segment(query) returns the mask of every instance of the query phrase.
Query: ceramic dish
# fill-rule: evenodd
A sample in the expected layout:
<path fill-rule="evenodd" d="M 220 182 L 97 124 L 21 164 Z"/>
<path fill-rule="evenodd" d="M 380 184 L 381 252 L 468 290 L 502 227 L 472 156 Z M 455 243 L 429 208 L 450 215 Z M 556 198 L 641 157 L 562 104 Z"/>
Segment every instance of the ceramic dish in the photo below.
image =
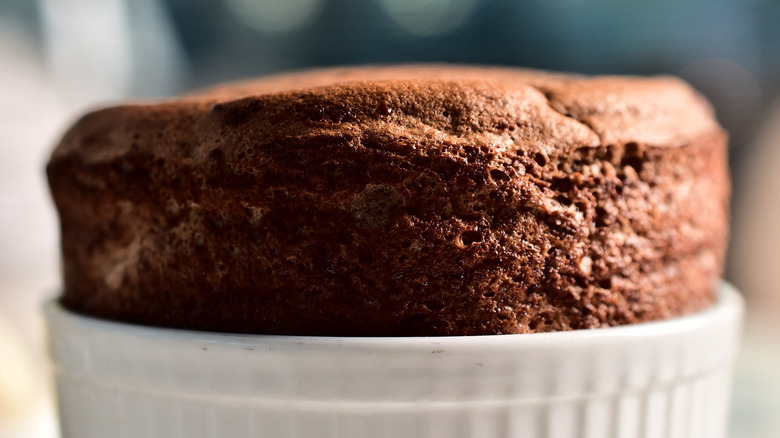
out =
<path fill-rule="evenodd" d="M 717 305 L 697 314 L 665 321 L 602 329 L 536 334 L 459 337 L 403 338 L 347 338 L 219 334 L 139 326 L 90 318 L 72 313 L 53 301 L 45 305 L 64 438 L 144 437 L 149 438 L 247 437 L 498 438 L 717 438 L 725 436 L 732 365 L 737 349 L 743 308 L 741 298 L 728 284 L 721 284 Z"/>

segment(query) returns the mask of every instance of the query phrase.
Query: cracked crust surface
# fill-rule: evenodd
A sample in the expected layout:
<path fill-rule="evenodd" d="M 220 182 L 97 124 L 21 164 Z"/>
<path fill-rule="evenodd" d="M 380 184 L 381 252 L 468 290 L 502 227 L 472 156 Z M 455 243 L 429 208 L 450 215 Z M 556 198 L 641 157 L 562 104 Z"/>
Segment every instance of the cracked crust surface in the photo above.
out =
<path fill-rule="evenodd" d="M 674 78 L 583 77 L 512 69 L 439 66 L 403 66 L 330 69 L 277 76 L 223 86 L 170 101 L 119 106 L 87 114 L 67 133 L 52 155 L 47 172 L 61 220 L 65 286 L 62 302 L 73 310 L 101 317 L 161 326 L 248 333 L 367 336 L 500 334 L 591 328 L 662 319 L 700 310 L 714 301 L 714 285 L 722 269 L 727 233 L 729 184 L 726 166 L 726 135 L 717 124 L 707 103 L 686 84 Z"/>

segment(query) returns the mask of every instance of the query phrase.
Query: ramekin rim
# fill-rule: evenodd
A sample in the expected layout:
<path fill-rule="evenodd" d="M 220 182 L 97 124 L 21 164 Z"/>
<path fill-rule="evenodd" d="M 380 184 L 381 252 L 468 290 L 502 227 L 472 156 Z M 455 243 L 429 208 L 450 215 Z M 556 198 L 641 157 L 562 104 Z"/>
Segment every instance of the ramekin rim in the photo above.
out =
<path fill-rule="evenodd" d="M 224 333 L 151 326 L 108 320 L 76 313 L 63 307 L 57 298 L 50 299 L 42 305 L 45 316 L 50 320 L 63 318 L 85 330 L 91 327 L 104 333 L 117 332 L 138 337 L 164 339 L 203 344 L 233 344 L 242 345 L 263 343 L 305 345 L 352 347 L 412 347 L 417 346 L 428 348 L 432 345 L 444 345 L 455 348 L 460 344 L 474 345 L 472 341 L 478 340 L 481 345 L 523 344 L 528 343 L 534 345 L 563 342 L 577 342 L 586 340 L 631 337 L 636 338 L 666 336 L 698 329 L 727 320 L 741 317 L 744 309 L 743 299 L 733 286 L 722 280 L 718 287 L 718 298 L 715 304 L 698 312 L 669 319 L 601 328 L 540 333 L 459 336 L 401 337 L 347 337 Z"/>

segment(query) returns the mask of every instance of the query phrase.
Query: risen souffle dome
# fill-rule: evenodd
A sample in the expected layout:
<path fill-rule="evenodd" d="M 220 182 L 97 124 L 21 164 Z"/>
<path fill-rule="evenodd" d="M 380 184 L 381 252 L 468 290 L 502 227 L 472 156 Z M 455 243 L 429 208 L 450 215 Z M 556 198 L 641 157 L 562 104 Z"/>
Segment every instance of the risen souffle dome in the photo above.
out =
<path fill-rule="evenodd" d="M 703 309 L 714 301 L 714 286 L 722 270 L 727 234 L 729 186 L 726 159 L 726 137 L 705 100 L 682 81 L 668 77 L 586 77 L 510 69 L 442 66 L 406 66 L 329 69 L 277 76 L 223 86 L 168 101 L 125 105 L 88 113 L 69 130 L 53 154 L 46 170 L 61 221 L 64 280 L 63 303 L 73 311 L 122 321 L 179 328 L 265 334 L 372 336 L 505 334 L 593 328 L 669 318 Z"/>

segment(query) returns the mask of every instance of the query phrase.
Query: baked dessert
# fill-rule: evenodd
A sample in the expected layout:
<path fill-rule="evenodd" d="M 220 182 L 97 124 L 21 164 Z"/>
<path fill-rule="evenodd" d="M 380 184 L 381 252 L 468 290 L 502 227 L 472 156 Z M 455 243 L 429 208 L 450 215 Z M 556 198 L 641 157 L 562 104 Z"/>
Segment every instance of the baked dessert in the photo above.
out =
<path fill-rule="evenodd" d="M 725 136 L 706 101 L 686 84 L 676 78 L 587 77 L 511 69 L 443 66 L 402 66 L 329 69 L 277 76 L 224 86 L 164 102 L 130 104 L 89 113 L 71 128 L 53 153 L 46 171 L 61 220 L 65 305 L 74 311 L 116 320 L 189 329 L 268 334 L 372 336 L 507 334 L 592 328 L 663 319 L 703 309 L 714 301 L 714 285 L 722 270 L 727 236 L 729 186 Z"/>

